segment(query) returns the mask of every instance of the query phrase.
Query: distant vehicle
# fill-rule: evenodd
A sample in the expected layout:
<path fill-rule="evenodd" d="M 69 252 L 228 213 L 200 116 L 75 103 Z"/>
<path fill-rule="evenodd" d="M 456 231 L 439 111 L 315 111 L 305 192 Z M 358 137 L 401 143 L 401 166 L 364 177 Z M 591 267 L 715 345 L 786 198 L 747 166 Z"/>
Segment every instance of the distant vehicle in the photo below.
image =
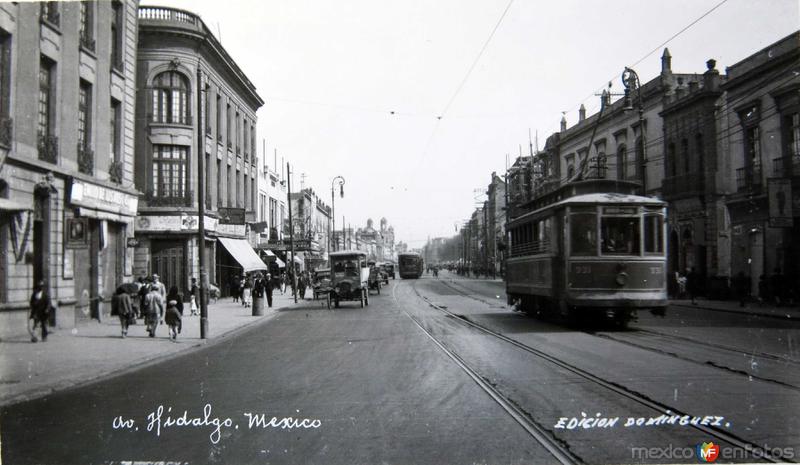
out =
<path fill-rule="evenodd" d="M 505 282 L 508 303 L 533 314 L 555 314 L 569 320 L 601 315 L 623 325 L 636 316 L 637 309 L 662 309 L 667 306 L 665 245 L 666 205 L 662 200 L 634 195 L 639 184 L 622 181 L 591 180 L 570 183 L 534 201 L 534 209 L 508 222 L 510 245 Z"/>
<path fill-rule="evenodd" d="M 314 273 L 312 286 L 313 290 L 313 297 L 315 301 L 321 296 L 326 295 L 331 291 L 331 273 L 329 268 L 319 268 Z"/>
<path fill-rule="evenodd" d="M 396 279 L 395 266 L 393 263 L 387 262 L 383 262 L 382 266 L 384 270 L 387 274 L 388 277 L 389 275 L 392 279 Z"/>
<path fill-rule="evenodd" d="M 377 292 L 379 296 L 381 292 L 381 286 L 384 280 L 382 273 L 379 267 L 373 264 L 369 268 L 368 288 Z"/>
<path fill-rule="evenodd" d="M 398 254 L 399 270 L 400 277 L 403 279 L 417 279 L 422 276 L 424 268 L 423 258 L 420 254 L 411 252 Z"/>
<path fill-rule="evenodd" d="M 384 262 L 378 262 L 376 265 L 380 272 L 381 277 L 383 284 L 388 285 L 389 283 L 389 273 L 386 268 L 386 263 Z"/>
<path fill-rule="evenodd" d="M 369 305 L 368 283 L 369 279 L 369 269 L 365 252 L 357 251 L 342 251 L 329 253 L 331 269 L 331 281 L 327 301 L 328 309 L 332 303 L 335 308 L 339 307 L 341 301 L 359 301 L 362 308 Z"/>

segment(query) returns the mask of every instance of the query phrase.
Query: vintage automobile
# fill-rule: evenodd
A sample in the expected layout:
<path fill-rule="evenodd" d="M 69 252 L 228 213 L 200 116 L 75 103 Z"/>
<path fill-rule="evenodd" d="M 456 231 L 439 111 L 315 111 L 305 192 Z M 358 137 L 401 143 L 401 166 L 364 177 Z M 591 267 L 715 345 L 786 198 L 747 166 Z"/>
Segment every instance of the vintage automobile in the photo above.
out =
<path fill-rule="evenodd" d="M 387 276 L 391 276 L 392 279 L 396 279 L 395 264 L 390 262 L 384 262 L 382 266 L 387 275 Z"/>
<path fill-rule="evenodd" d="M 389 277 L 390 273 L 387 268 L 388 264 L 385 262 L 379 262 L 378 261 L 377 266 L 380 272 L 383 284 L 388 285 L 389 283 Z"/>
<path fill-rule="evenodd" d="M 369 298 L 368 287 L 370 270 L 367 263 L 366 253 L 359 251 L 342 251 L 329 253 L 331 275 L 330 290 L 328 294 L 327 302 L 328 308 L 334 307 L 338 308 L 341 301 L 359 301 L 362 308 L 369 305 Z"/>
<path fill-rule="evenodd" d="M 369 271 L 368 288 L 372 291 L 376 291 L 379 296 L 381 292 L 381 286 L 384 280 L 381 270 L 379 266 L 373 264 L 369 267 Z"/>
<path fill-rule="evenodd" d="M 330 291 L 331 287 L 331 274 L 329 268 L 320 268 L 314 272 L 312 285 L 313 291 L 313 297 L 315 301 L 321 296 L 327 295 Z"/>

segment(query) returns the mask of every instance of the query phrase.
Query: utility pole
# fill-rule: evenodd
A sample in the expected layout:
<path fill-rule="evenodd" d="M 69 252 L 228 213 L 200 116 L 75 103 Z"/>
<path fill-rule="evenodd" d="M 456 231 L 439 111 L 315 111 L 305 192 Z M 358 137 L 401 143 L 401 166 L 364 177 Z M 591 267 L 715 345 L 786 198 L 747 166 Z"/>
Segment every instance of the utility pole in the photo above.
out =
<path fill-rule="evenodd" d="M 201 70 L 198 62 L 196 73 L 197 91 L 197 129 L 196 134 L 197 142 L 198 174 L 198 253 L 199 257 L 200 291 L 200 335 L 201 339 L 206 339 L 208 331 L 208 313 L 207 302 L 208 276 L 206 270 L 205 237 L 205 230 L 204 226 L 205 210 L 206 179 L 205 170 L 205 131 L 203 127 L 202 76 Z"/>
<path fill-rule="evenodd" d="M 287 200 L 289 212 L 289 221 L 290 229 L 289 233 L 290 249 L 290 267 L 293 285 L 293 291 L 294 302 L 297 303 L 297 280 L 295 264 L 295 252 L 293 239 L 294 227 L 292 217 L 291 190 L 291 175 L 289 162 L 286 163 L 287 169 Z"/>

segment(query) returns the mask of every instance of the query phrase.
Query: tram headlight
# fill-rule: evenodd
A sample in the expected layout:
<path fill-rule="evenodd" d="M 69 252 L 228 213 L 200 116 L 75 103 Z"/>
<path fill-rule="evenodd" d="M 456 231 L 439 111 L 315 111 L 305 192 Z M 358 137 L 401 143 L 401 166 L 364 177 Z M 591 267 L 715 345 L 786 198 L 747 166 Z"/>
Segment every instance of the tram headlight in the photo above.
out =
<path fill-rule="evenodd" d="M 627 283 L 628 277 L 627 273 L 623 272 L 619 272 L 621 273 L 618 273 L 615 280 L 618 285 L 621 286 L 625 286 Z"/>

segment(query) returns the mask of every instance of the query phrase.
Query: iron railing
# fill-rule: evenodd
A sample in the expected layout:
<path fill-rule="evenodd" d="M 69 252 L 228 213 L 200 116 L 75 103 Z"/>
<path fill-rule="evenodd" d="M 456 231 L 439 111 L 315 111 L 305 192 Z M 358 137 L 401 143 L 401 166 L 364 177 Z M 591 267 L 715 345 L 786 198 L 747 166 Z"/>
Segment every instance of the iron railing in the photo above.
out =
<path fill-rule="evenodd" d="M 56 136 L 45 134 L 39 131 L 37 144 L 38 150 L 38 155 L 40 160 L 55 164 L 58 162 L 58 139 Z"/>
<path fill-rule="evenodd" d="M 787 156 L 773 159 L 773 175 L 780 177 L 793 177 L 800 176 L 800 154 L 796 154 L 793 156 Z"/>
<path fill-rule="evenodd" d="M 758 165 L 749 165 L 736 170 L 737 192 L 753 191 L 760 191 L 762 184 L 762 169 L 760 164 Z"/>
<path fill-rule="evenodd" d="M 80 173 L 86 174 L 91 176 L 94 175 L 94 152 L 89 148 L 79 143 L 77 147 L 77 153 L 78 169 Z"/>

